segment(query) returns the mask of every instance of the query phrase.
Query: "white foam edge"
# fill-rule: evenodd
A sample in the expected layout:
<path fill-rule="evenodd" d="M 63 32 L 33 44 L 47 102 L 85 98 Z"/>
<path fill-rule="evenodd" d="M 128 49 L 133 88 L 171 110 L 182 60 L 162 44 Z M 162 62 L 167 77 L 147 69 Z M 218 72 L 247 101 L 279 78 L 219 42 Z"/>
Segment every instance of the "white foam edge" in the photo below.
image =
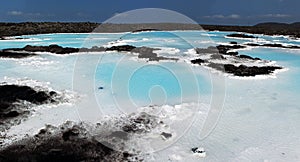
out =
<path fill-rule="evenodd" d="M 159 48 L 156 50 L 154 50 L 154 54 L 155 53 L 159 55 L 164 54 L 169 54 L 174 55 L 180 53 L 180 49 L 171 47 L 153 47 L 155 48 Z"/>
<path fill-rule="evenodd" d="M 264 39 L 262 38 L 248 38 L 234 37 L 228 36 L 224 36 L 224 38 L 231 39 L 244 40 L 253 40 Z M 251 35 L 253 35 L 252 33 Z"/>

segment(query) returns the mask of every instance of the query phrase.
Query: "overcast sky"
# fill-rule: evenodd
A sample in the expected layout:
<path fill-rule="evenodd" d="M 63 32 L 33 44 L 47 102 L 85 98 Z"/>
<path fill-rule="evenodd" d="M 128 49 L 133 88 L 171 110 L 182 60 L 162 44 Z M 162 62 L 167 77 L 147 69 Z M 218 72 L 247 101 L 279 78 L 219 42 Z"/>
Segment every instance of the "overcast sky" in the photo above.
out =
<path fill-rule="evenodd" d="M 300 0 L 84 0 L 4 0 L 0 0 L 0 22 L 7 22 L 40 21 L 83 21 L 102 22 L 119 13 L 135 9 L 146 8 L 161 8 L 176 11 L 189 17 L 200 24 L 224 24 L 247 25 L 251 25 L 262 22 L 281 22 L 290 23 L 300 21 Z"/>

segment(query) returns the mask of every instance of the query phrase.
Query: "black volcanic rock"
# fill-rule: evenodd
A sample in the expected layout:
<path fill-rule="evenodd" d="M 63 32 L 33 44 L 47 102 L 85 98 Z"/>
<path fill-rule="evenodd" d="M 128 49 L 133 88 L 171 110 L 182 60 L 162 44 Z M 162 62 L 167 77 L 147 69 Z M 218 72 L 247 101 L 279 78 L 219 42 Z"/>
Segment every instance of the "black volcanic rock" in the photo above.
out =
<path fill-rule="evenodd" d="M 72 139 L 72 137 L 75 137 L 79 135 L 79 131 L 75 129 L 70 129 L 66 130 L 66 131 L 62 133 L 62 138 L 64 141 L 68 141 Z"/>
<path fill-rule="evenodd" d="M 265 75 L 270 74 L 274 72 L 274 71 L 278 69 L 282 69 L 281 67 L 271 66 L 264 66 L 260 67 L 254 66 L 248 67 L 244 65 L 237 66 L 229 64 L 225 64 L 224 67 L 224 68 L 227 73 L 234 74 L 236 76 L 248 76 Z"/>
<path fill-rule="evenodd" d="M 138 58 L 146 58 L 150 61 L 170 60 L 174 60 L 175 61 L 179 59 L 175 58 L 170 58 L 159 56 L 153 51 L 158 50 L 160 49 L 156 48 L 142 47 L 137 47 L 130 45 L 126 45 L 107 47 L 99 47 L 95 46 L 91 48 L 80 48 L 62 47 L 58 45 L 52 44 L 54 45 L 44 46 L 34 46 L 28 45 L 23 48 L 12 48 L 4 49 L 2 52 L 2 57 L 8 57 L 19 58 L 37 55 L 32 52 L 48 52 L 58 54 L 67 54 L 79 52 L 101 52 L 110 51 L 125 52 L 138 53 Z M 1 56 L 1 50 L 0 52 L 0 58 Z"/>
<path fill-rule="evenodd" d="M 4 49 L 4 51 L 14 53 L 17 51 L 18 52 L 31 52 L 47 52 L 59 54 L 66 54 L 79 52 L 79 49 L 77 48 L 63 47 L 53 44 L 52 45 L 46 46 L 37 46 L 27 45 L 23 48 L 12 48 Z"/>
<path fill-rule="evenodd" d="M 109 48 L 106 49 L 106 51 L 110 51 L 127 52 L 136 53 L 138 54 L 138 58 L 144 58 L 149 60 L 150 61 L 170 60 L 179 60 L 176 58 L 168 58 L 160 56 L 159 56 L 153 51 L 158 50 L 160 50 L 156 48 L 142 47 L 137 47 L 129 45 L 124 45 L 122 46 L 113 46 Z"/>
<path fill-rule="evenodd" d="M 158 120 L 157 122 L 157 117 L 143 112 L 137 116 L 131 119 L 129 123 L 123 126 L 122 125 L 122 130 L 127 133 L 142 133 L 149 132 L 153 127 L 157 126 Z"/>
<path fill-rule="evenodd" d="M 123 52 L 128 51 L 129 52 L 136 48 L 135 46 L 127 45 L 122 45 L 120 46 L 113 46 L 106 49 L 106 51 L 114 51 Z"/>
<path fill-rule="evenodd" d="M 197 59 L 191 60 L 191 63 L 196 64 L 202 65 L 201 64 L 206 62 L 206 61 L 199 58 Z"/>
<path fill-rule="evenodd" d="M 280 44 L 276 43 L 272 44 L 268 43 L 269 44 L 260 44 L 252 43 L 248 43 L 244 45 L 253 46 L 267 47 L 280 48 L 295 49 L 300 49 L 300 46 L 294 46 L 296 45 L 292 46 L 287 46 Z"/>
<path fill-rule="evenodd" d="M 226 53 L 230 50 L 236 49 L 240 49 L 245 48 L 245 46 L 239 45 L 219 45 L 216 47 L 219 51 L 219 53 L 224 54 L 228 54 Z"/>
<path fill-rule="evenodd" d="M 29 53 L 25 52 L 10 52 L 6 50 L 0 50 L 0 57 L 5 58 L 24 58 L 34 56 L 36 56 L 36 54 Z"/>
<path fill-rule="evenodd" d="M 234 76 L 246 77 L 260 75 L 265 75 L 273 73 L 274 71 L 278 69 L 282 69 L 281 67 L 273 66 L 264 66 L 260 67 L 256 66 L 250 66 L 250 67 L 243 65 L 237 66 L 230 64 L 226 64 L 210 63 L 208 66 L 214 69 L 225 72 L 231 74 L 236 75 Z"/>
<path fill-rule="evenodd" d="M 211 64 L 210 62 L 207 66 L 217 70 L 220 71 L 225 72 L 225 69 L 223 64 L 220 64 L 211 62 Z"/>
<path fill-rule="evenodd" d="M 264 44 L 260 46 L 271 47 L 284 48 L 286 47 L 281 44 L 275 44 L 277 43 L 273 44 Z"/>
<path fill-rule="evenodd" d="M 29 107 L 23 104 L 25 102 L 29 102 L 30 104 L 34 104 L 39 105 L 49 103 L 54 103 L 56 102 L 55 98 L 57 94 L 57 93 L 53 91 L 49 92 L 43 91 L 38 91 L 28 86 L 12 85 L 0 85 L 0 123 L 2 123 L 2 125 L 0 125 L 0 130 L 3 131 L 9 128 L 11 125 L 18 124 L 11 121 L 20 121 L 30 113 Z"/>
<path fill-rule="evenodd" d="M 206 48 L 195 48 L 196 53 L 199 54 L 215 54 L 219 53 L 219 50 L 215 47 L 210 47 Z"/>
<path fill-rule="evenodd" d="M 80 48 L 79 52 L 105 52 L 107 48 L 103 47 L 94 46 L 91 48 Z"/>
<path fill-rule="evenodd" d="M 245 59 L 256 60 L 260 60 L 262 59 L 255 57 L 257 58 L 250 57 L 252 56 L 244 55 L 241 55 L 237 56 L 237 57 Z"/>
<path fill-rule="evenodd" d="M 229 55 L 234 56 L 238 55 L 238 52 L 227 52 L 226 55 Z"/>
<path fill-rule="evenodd" d="M 156 49 L 147 47 L 138 47 L 134 49 L 130 52 L 138 53 L 139 54 L 138 57 L 139 58 L 149 59 L 149 61 L 153 61 L 168 60 L 174 60 L 173 58 L 170 58 L 160 57 L 155 53 L 154 52 L 155 50 L 159 50 L 160 49 Z M 178 59 L 175 59 L 175 61 L 176 60 Z"/>
<path fill-rule="evenodd" d="M 65 54 L 79 52 L 79 49 L 78 48 L 74 48 L 66 47 L 66 48 L 53 44 L 55 45 L 43 46 L 34 46 L 28 45 L 24 47 L 24 50 L 30 52 L 49 52 L 59 54 Z"/>
<path fill-rule="evenodd" d="M 251 46 L 260 46 L 260 44 L 254 43 L 248 43 L 244 45 Z"/>
<path fill-rule="evenodd" d="M 14 141 L 11 143 L 0 149 L 0 161 L 17 161 L 21 159 L 21 161 L 70 161 L 74 162 L 89 161 L 143 161 L 141 152 L 138 147 L 131 149 L 127 149 L 128 145 L 132 143 L 139 136 L 148 134 L 156 127 L 162 127 L 162 121 L 159 121 L 157 116 L 151 115 L 145 112 L 131 114 L 125 117 L 115 118 L 111 118 L 111 120 L 98 121 L 98 123 L 94 124 L 81 122 L 77 123 L 68 121 L 57 127 L 51 125 L 47 125 L 36 134 L 33 136 L 27 136 L 18 141 Z M 169 138 L 173 137 L 171 133 L 162 132 L 158 134 Z M 125 127 L 129 127 L 132 129 L 125 129 Z"/>
<path fill-rule="evenodd" d="M 161 135 L 164 139 L 168 139 L 172 137 L 172 134 L 170 133 L 162 132 Z"/>
<path fill-rule="evenodd" d="M 262 64 L 267 62 L 266 60 L 262 60 L 260 58 L 254 58 L 250 56 L 241 54 L 240 56 L 238 52 L 227 52 L 232 49 L 238 49 L 246 47 L 236 44 L 234 45 L 218 45 L 217 48 L 219 52 L 219 53 L 214 50 L 211 50 L 215 48 L 210 47 L 206 49 L 200 49 L 202 48 L 195 49 L 199 55 L 206 55 L 203 59 L 199 58 L 192 60 L 191 61 L 192 64 L 197 64 L 209 67 L 222 72 L 232 74 L 236 76 L 242 76 L 240 77 L 249 76 L 264 75 L 273 73 L 274 71 L 278 69 L 282 69 L 281 67 L 275 66 L 263 66 L 265 65 L 257 66 L 251 66 L 249 67 L 242 64 L 249 63 L 255 63 Z M 223 60 L 228 62 L 230 63 L 225 64 L 219 63 L 215 63 L 219 61 L 217 60 Z M 237 66 L 233 65 L 236 64 L 241 64 L 243 65 Z M 257 60 L 261 60 L 260 62 L 257 62 Z M 207 56 L 210 56 L 209 59 Z"/>
<path fill-rule="evenodd" d="M 21 100 L 27 101 L 36 104 L 41 104 L 47 102 L 48 102 L 51 97 L 49 94 L 43 91 L 37 91 L 32 88 L 28 86 L 10 85 L 1 85 L 0 88 L 0 101 L 3 102 L 8 103 L 12 103 Z"/>
<path fill-rule="evenodd" d="M 260 45 L 266 47 L 271 47 L 284 48 L 296 49 L 300 49 L 300 46 L 285 46 L 281 44 L 262 44 L 264 45 Z"/>
<path fill-rule="evenodd" d="M 40 131 L 40 132 L 33 137 L 28 137 L 20 141 L 14 143 L 4 148 L 0 148 L 0 161 L 6 162 L 11 161 L 16 161 L 29 162 L 33 161 L 42 162 L 61 161 L 68 162 L 96 161 L 129 161 L 129 158 L 133 157 L 133 154 L 119 150 L 115 150 L 108 145 L 105 141 L 98 141 L 93 137 L 89 135 L 87 131 L 84 127 L 79 125 L 76 125 L 70 128 L 65 128 L 63 127 L 59 128 L 48 126 Z M 60 129 L 59 132 L 55 129 Z M 136 160 L 142 160 L 137 158 L 136 158 Z M 54 133 L 51 129 L 55 130 Z"/>
<path fill-rule="evenodd" d="M 160 31 L 157 29 L 140 29 L 132 31 L 132 33 L 146 32 L 153 31 Z"/>
<path fill-rule="evenodd" d="M 245 34 L 234 33 L 232 34 L 227 35 L 228 37 L 241 38 L 257 38 L 255 37 L 254 36 Z"/>

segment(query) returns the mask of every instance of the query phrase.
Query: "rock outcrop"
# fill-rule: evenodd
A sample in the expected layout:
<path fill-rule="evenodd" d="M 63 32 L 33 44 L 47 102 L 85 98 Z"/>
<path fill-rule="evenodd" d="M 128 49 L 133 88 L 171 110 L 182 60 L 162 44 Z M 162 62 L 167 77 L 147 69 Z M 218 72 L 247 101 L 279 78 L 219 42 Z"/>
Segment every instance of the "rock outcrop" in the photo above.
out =
<path fill-rule="evenodd" d="M 59 127 L 56 127 L 49 125 L 42 129 L 33 137 L 29 137 L 17 142 L 10 145 L 4 148 L 0 149 L 0 161 L 21 161 L 25 162 L 38 161 L 68 161 L 72 162 L 91 161 L 130 161 L 130 158 L 134 156 L 127 152 L 123 152 L 119 150 L 115 150 L 104 143 L 106 142 L 99 141 L 92 136 L 90 136 L 88 132 L 84 126 L 79 124 L 80 125 L 65 126 L 69 124 L 68 123 Z M 137 158 L 134 160 L 142 160 Z"/>
<path fill-rule="evenodd" d="M 63 47 L 60 46 L 55 44 L 51 44 L 53 45 L 45 46 L 38 46 L 26 45 L 25 47 L 21 48 L 12 48 L 6 49 L 3 51 L 9 52 L 7 51 L 16 52 L 34 52 L 47 52 L 59 54 L 66 54 L 79 52 L 79 48 Z"/>
<path fill-rule="evenodd" d="M 28 86 L 12 85 L 0 85 L 0 121 L 1 125 L 0 126 L 0 130 L 3 131 L 10 128 L 13 125 L 17 124 L 26 118 L 31 112 L 30 108 L 32 105 L 40 105 L 49 103 L 53 103 L 58 102 L 55 100 L 57 93 L 53 91 L 48 91 L 36 90 L 33 88 Z"/>
<path fill-rule="evenodd" d="M 16 58 L 20 58 L 32 56 L 36 55 L 38 55 L 33 53 L 36 52 L 49 52 L 55 54 L 68 54 L 80 52 L 103 52 L 108 51 L 127 52 L 136 53 L 138 54 L 138 58 L 142 58 L 147 59 L 150 61 L 171 60 L 179 60 L 176 58 L 170 58 L 159 56 L 155 52 L 155 50 L 160 50 L 157 48 L 141 47 L 137 47 L 130 45 L 125 45 L 106 47 L 99 47 L 95 46 L 91 48 L 82 48 L 62 47 L 58 45 L 54 44 L 53 45 L 45 46 L 34 46 L 28 45 L 22 48 L 10 48 L 0 51 L 0 57 Z"/>
<path fill-rule="evenodd" d="M 236 76 L 248 76 L 265 75 L 270 74 L 276 70 L 281 69 L 282 69 L 281 67 L 273 66 L 264 66 L 260 67 L 256 66 L 247 66 L 243 65 L 237 66 L 229 64 L 225 64 L 224 66 L 225 72 L 232 74 L 234 74 Z"/>
<path fill-rule="evenodd" d="M 17 59 L 21 58 L 25 58 L 33 56 L 36 56 L 36 54 L 25 52 L 14 52 L 7 50 L 0 50 L 0 58 L 17 58 Z"/>
<path fill-rule="evenodd" d="M 249 39 L 250 37 L 250 39 L 254 38 L 258 38 L 257 37 L 250 35 L 246 34 L 235 33 L 227 35 L 227 37 L 240 38 L 245 38 Z"/>
<path fill-rule="evenodd" d="M 295 49 L 300 49 L 300 46 L 291 45 L 289 46 L 276 43 L 274 44 L 260 44 L 252 43 L 249 43 L 245 44 L 245 45 L 257 47 L 257 46 L 262 47 L 267 47 L 280 48 Z"/>
<path fill-rule="evenodd" d="M 248 55 L 240 54 L 236 51 L 230 51 L 245 48 L 246 46 L 235 43 L 231 43 L 231 45 L 219 45 L 215 47 L 201 48 L 196 48 L 195 51 L 201 57 L 191 60 L 191 64 L 197 64 L 203 66 L 209 67 L 219 71 L 241 77 L 247 77 L 259 75 L 265 75 L 273 73 L 275 70 L 282 69 L 282 67 L 276 66 L 270 66 L 264 65 L 269 61 L 265 60 L 261 60 L 260 58 L 254 58 Z M 254 66 L 250 65 L 245 64 L 254 64 Z"/>

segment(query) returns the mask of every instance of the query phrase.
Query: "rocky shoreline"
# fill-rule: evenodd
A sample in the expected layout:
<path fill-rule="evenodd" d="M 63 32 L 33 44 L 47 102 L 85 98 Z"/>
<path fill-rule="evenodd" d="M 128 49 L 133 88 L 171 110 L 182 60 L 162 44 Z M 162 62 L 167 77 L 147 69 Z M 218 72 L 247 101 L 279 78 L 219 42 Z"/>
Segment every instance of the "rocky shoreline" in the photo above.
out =
<path fill-rule="evenodd" d="M 22 161 L 72 161 L 76 162 L 83 161 L 144 161 L 140 155 L 140 150 L 136 149 L 132 150 L 126 146 L 131 143 L 134 143 L 134 136 L 141 136 L 149 134 L 154 128 L 165 126 L 163 121 L 159 120 L 156 116 L 143 112 L 139 113 L 134 113 L 122 118 L 120 117 L 112 118 L 107 121 L 100 121 L 94 124 L 88 123 L 67 121 L 59 126 L 46 125 L 36 134 L 13 143 L 0 149 L 0 161 L 15 161 L 22 157 Z M 172 137 L 172 133 L 160 132 L 156 132 L 165 140 Z"/>
<path fill-rule="evenodd" d="M 239 52 L 235 52 L 231 51 L 244 48 L 247 46 L 239 45 L 234 43 L 233 45 L 218 45 L 217 47 L 199 48 L 194 49 L 199 56 L 200 57 L 195 59 L 191 60 L 191 63 L 212 68 L 216 70 L 236 76 L 241 77 L 251 77 L 259 75 L 265 75 L 272 74 L 276 70 L 283 69 L 279 66 L 270 66 L 265 64 L 269 62 L 266 60 L 262 60 L 259 58 L 253 58 L 250 56 L 239 54 Z M 225 62 L 220 64 L 220 61 Z"/>
<path fill-rule="evenodd" d="M 54 126 L 48 125 L 33 136 L 22 139 L 0 149 L 0 161 L 17 161 L 21 156 L 23 161 L 55 161 L 59 160 L 68 161 L 140 161 L 144 160 L 137 156 L 139 150 L 131 152 L 124 151 L 120 148 L 125 146 L 132 136 L 138 135 L 142 136 L 148 134 L 152 129 L 165 126 L 164 122 L 153 115 L 145 113 L 138 113 L 124 117 L 126 121 L 117 120 L 115 123 L 119 124 L 112 129 L 107 127 L 114 124 L 113 122 L 107 123 L 96 123 L 94 130 L 100 129 L 97 136 L 92 136 L 85 124 L 67 122 L 58 127 Z M 243 49 L 249 46 L 273 47 L 299 49 L 300 47 L 296 46 L 287 46 L 280 44 L 239 44 L 236 42 L 230 42 L 230 45 L 219 45 L 215 47 L 201 48 L 194 49 L 197 55 L 196 58 L 189 60 L 189 63 L 211 68 L 234 76 L 243 77 L 248 77 L 271 74 L 283 67 L 268 65 L 269 61 L 256 58 L 241 54 L 235 50 Z M 0 124 L 1 122 L 0 130 L 4 132 L 12 126 L 11 123 L 18 124 L 29 116 L 32 111 L 30 108 L 34 105 L 52 104 L 58 102 L 56 99 L 58 93 L 54 91 L 38 90 L 33 87 L 20 85 L 10 85 L 4 84 L 0 86 Z M 106 47 L 78 48 L 64 47 L 54 44 L 47 46 L 36 46 L 28 45 L 22 48 L 11 48 L 0 50 L 0 57 L 5 58 L 15 58 L 19 59 L 38 56 L 38 52 L 47 52 L 60 55 L 64 55 L 81 52 L 106 52 L 113 51 L 136 54 L 138 58 L 150 61 L 157 61 L 166 60 L 177 61 L 180 59 L 160 56 L 154 52 L 161 49 L 146 47 L 137 47 L 130 45 L 126 45 Z M 29 34 L 52 33 L 69 32 L 73 33 L 84 32 L 89 32 L 99 25 L 95 23 L 88 23 L 84 24 L 78 23 L 25 23 L 13 30 L 10 29 L 21 24 L 0 24 L 0 35 L 5 36 Z M 124 25 L 124 27 L 115 32 L 126 30 L 135 32 L 152 31 L 151 26 L 146 29 L 140 29 L 136 26 Z M 181 28 L 173 25 L 167 26 L 161 26 L 161 30 L 175 30 L 182 29 L 193 30 L 197 29 L 197 25 L 186 26 Z M 168 140 L 176 135 L 161 129 L 156 135 L 164 140 Z M 248 38 L 251 39 L 256 37 L 250 35 L 240 34 L 232 34 L 228 37 Z M 196 148 L 192 148 L 192 153 L 201 152 Z M 111 23 L 104 30 L 110 31 Z M 43 25 L 49 25 L 49 29 L 44 29 Z M 3 26 L 7 28 L 8 32 L 5 33 Z M 208 31 L 215 27 L 207 27 Z M 156 24 L 157 27 L 163 24 Z M 289 33 L 288 35 L 297 36 Z M 29 103 L 29 107 L 28 105 L 23 103 Z M 82 28 L 82 25 L 87 25 Z"/>
<path fill-rule="evenodd" d="M 0 127 L 0 131 L 4 132 L 4 131 L 8 129 L 15 124 L 19 123 L 29 116 L 32 112 L 31 108 L 34 106 L 52 103 L 57 103 L 56 98 L 58 96 L 57 92 L 53 91 L 51 91 L 37 90 L 32 87 L 20 85 L 1 84 L 0 87 L 0 123 L 1 123 Z"/>
<path fill-rule="evenodd" d="M 0 50 L 0 57 L 5 58 L 22 58 L 27 57 L 34 56 L 38 55 L 33 52 L 47 52 L 55 54 L 68 54 L 82 52 L 106 52 L 110 51 L 125 52 L 129 52 L 138 54 L 138 58 L 148 59 L 150 61 L 171 60 L 179 60 L 176 58 L 168 58 L 160 56 L 159 56 L 153 51 L 157 50 L 161 50 L 157 48 L 141 47 L 137 47 L 129 45 L 125 45 L 108 47 L 99 47 L 95 46 L 91 48 L 80 48 L 64 47 L 54 44 L 53 45 L 45 46 L 34 46 L 28 45 L 22 48 L 11 48 Z"/>
<path fill-rule="evenodd" d="M 265 75 L 273 73 L 275 70 L 282 69 L 282 67 L 276 66 L 266 66 L 267 60 L 262 60 L 259 58 L 253 58 L 249 56 L 241 54 L 237 52 L 231 50 L 236 50 L 246 48 L 246 46 L 238 44 L 232 41 L 230 45 L 219 45 L 215 47 L 201 48 L 196 48 L 195 51 L 200 57 L 191 60 L 191 63 L 212 68 L 219 71 L 241 77 L 246 77 L 260 75 Z M 165 60 L 178 61 L 180 58 L 172 58 L 159 56 L 155 51 L 160 49 L 156 48 L 142 47 L 137 47 L 130 45 L 126 45 L 106 47 L 99 47 L 95 46 L 91 48 L 79 48 L 63 47 L 53 44 L 55 45 L 43 46 L 34 46 L 28 45 L 22 48 L 11 48 L 0 51 L 0 57 L 18 58 L 22 58 L 21 56 L 27 57 L 36 55 L 33 52 L 47 52 L 55 54 L 68 54 L 82 52 L 106 52 L 110 51 L 125 52 L 129 52 L 135 54 L 137 54 L 139 59 L 146 59 L 149 61 L 158 61 Z M 256 45 L 259 46 L 268 46 L 272 47 L 274 46 L 266 44 L 268 45 Z M 300 48 L 295 46 L 295 47 L 285 47 L 287 48 Z M 220 60 L 225 63 L 219 63 Z M 286 46 L 281 45 L 280 47 L 284 47 Z M 253 64 L 251 66 L 246 64 Z M 202 59 L 203 55 L 205 59 Z M 255 65 L 259 64 L 260 66 Z"/>
<path fill-rule="evenodd" d="M 252 26 L 235 26 L 215 25 L 183 24 L 167 23 L 145 24 L 104 24 L 88 22 L 77 22 L 79 23 L 72 22 L 68 23 L 64 22 L 24 22 L 22 23 L 0 23 L 0 39 L 5 39 L 5 37 L 10 36 L 37 34 L 60 33 L 80 33 L 101 32 L 107 33 L 124 32 L 135 32 L 147 30 L 147 31 L 152 30 L 200 30 L 202 29 L 212 31 L 216 30 L 221 31 L 230 31 L 243 32 L 255 34 L 276 35 L 286 35 L 297 38 L 300 38 L 300 23 L 285 24 L 283 23 L 263 23 Z M 97 28 L 100 24 L 101 28 Z"/>

